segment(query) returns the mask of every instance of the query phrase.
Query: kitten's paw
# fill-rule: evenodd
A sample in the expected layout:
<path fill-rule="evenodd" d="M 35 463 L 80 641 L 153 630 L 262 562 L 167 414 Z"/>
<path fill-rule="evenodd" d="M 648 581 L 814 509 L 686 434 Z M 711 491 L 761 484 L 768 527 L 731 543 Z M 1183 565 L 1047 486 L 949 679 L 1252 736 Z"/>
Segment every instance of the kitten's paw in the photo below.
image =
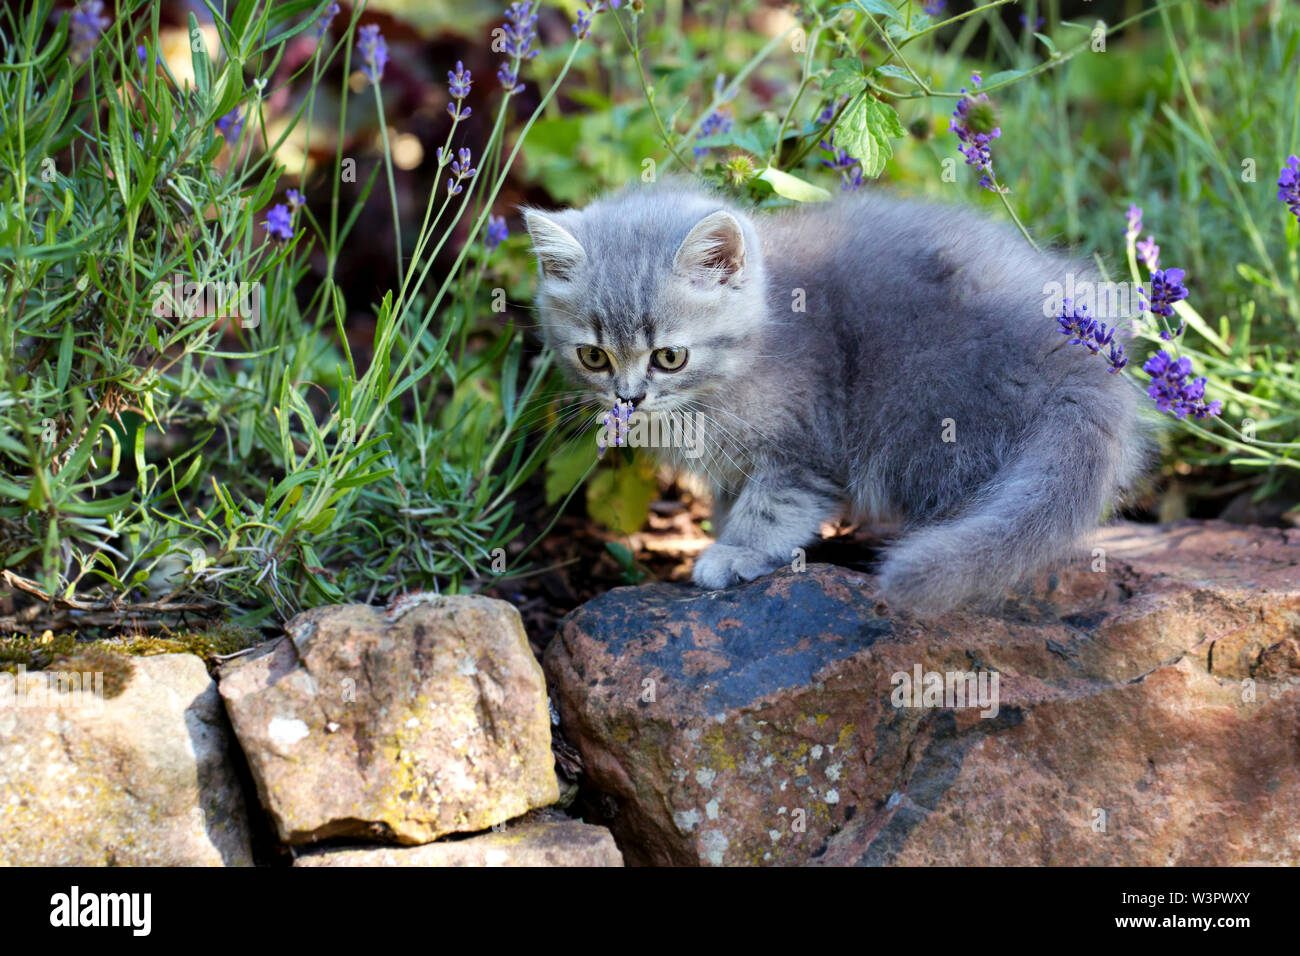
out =
<path fill-rule="evenodd" d="M 763 552 L 749 548 L 729 545 L 715 544 L 699 555 L 693 568 L 692 577 L 695 584 L 705 589 L 722 589 L 739 582 L 751 580 L 771 572 L 781 566 L 782 562 Z"/>

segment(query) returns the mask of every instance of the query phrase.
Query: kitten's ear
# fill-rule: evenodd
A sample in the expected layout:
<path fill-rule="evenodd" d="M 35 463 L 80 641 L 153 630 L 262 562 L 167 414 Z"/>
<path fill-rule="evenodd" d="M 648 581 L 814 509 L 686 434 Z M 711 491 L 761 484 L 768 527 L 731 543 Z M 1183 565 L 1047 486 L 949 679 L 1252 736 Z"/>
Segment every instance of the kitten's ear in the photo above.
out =
<path fill-rule="evenodd" d="M 568 279 L 586 262 L 586 253 L 582 246 L 572 234 L 552 219 L 535 210 L 525 209 L 522 213 L 543 273 L 547 278 Z"/>
<path fill-rule="evenodd" d="M 728 284 L 738 276 L 745 265 L 746 251 L 742 228 L 737 219 L 725 210 L 720 210 L 707 216 L 694 226 L 680 245 L 675 255 L 674 267 L 681 273 L 709 284 Z"/>

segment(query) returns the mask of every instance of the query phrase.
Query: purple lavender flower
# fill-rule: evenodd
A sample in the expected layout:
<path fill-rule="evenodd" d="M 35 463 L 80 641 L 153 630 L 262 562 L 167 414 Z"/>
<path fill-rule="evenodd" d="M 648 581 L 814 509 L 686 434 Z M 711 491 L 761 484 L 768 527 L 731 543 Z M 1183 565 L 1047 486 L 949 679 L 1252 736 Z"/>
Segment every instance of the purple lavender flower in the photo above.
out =
<path fill-rule="evenodd" d="M 1300 220 L 1300 158 L 1296 155 L 1290 155 L 1280 174 L 1277 184 L 1279 188 L 1278 197 L 1279 201 L 1285 203 L 1293 214 Z"/>
<path fill-rule="evenodd" d="M 370 24 L 360 28 L 358 32 L 357 48 L 363 59 L 362 72 L 371 84 L 378 85 L 382 80 L 384 69 L 389 59 L 387 44 L 380 31 L 378 25 Z"/>
<path fill-rule="evenodd" d="M 461 148 L 457 153 L 457 158 L 450 163 L 455 178 L 449 178 L 447 182 L 448 191 L 450 195 L 457 195 L 463 191 L 462 181 L 474 177 L 478 170 L 472 167 L 472 152 L 467 148 Z M 447 164 L 449 157 L 440 146 L 436 152 L 440 167 Z"/>
<path fill-rule="evenodd" d="M 1204 403 L 1206 378 L 1202 377 L 1187 381 L 1193 370 L 1190 360 L 1185 356 L 1175 361 L 1166 351 L 1162 350 L 1144 362 L 1143 369 L 1152 377 L 1147 392 L 1161 412 L 1173 414 L 1181 420 L 1190 414 L 1197 420 L 1219 415 L 1222 408 L 1221 400 Z"/>
<path fill-rule="evenodd" d="M 270 210 L 264 222 L 267 233 L 276 239 L 286 241 L 293 239 L 293 231 L 291 217 L 289 210 L 285 205 L 276 203 Z"/>
<path fill-rule="evenodd" d="M 1136 245 L 1137 252 L 1140 259 L 1150 271 L 1154 272 L 1158 270 L 1159 247 L 1154 240 L 1154 236 L 1150 235 L 1145 240 L 1139 241 Z"/>
<path fill-rule="evenodd" d="M 104 30 L 112 23 L 111 19 L 104 14 L 104 3 L 100 0 L 86 0 L 78 4 L 71 14 L 69 31 L 71 35 L 76 58 L 81 61 L 89 57 Z"/>
<path fill-rule="evenodd" d="M 329 29 L 334 19 L 340 12 L 340 4 L 337 2 L 332 2 L 322 13 L 317 22 L 313 32 L 315 39 L 319 41 Z"/>
<path fill-rule="evenodd" d="M 1164 270 L 1154 271 L 1151 276 L 1151 290 L 1148 294 L 1144 288 L 1139 285 L 1138 292 L 1143 301 L 1142 308 L 1165 318 L 1172 318 L 1175 313 L 1173 304 L 1188 297 L 1188 290 L 1182 283 L 1186 271 L 1175 267 Z M 1167 340 L 1182 333 L 1184 326 L 1180 324 L 1179 329 L 1172 333 L 1161 331 L 1161 337 Z"/>
<path fill-rule="evenodd" d="M 832 159 L 821 159 L 821 164 L 826 167 L 841 172 L 841 190 L 858 190 L 865 182 L 862 168 L 860 162 L 849 155 L 844 149 L 836 148 L 832 151 Z"/>
<path fill-rule="evenodd" d="M 727 133 L 733 128 L 734 123 L 729 106 L 723 105 L 709 114 L 702 123 L 696 136 L 697 140 L 710 136 Z M 692 150 L 697 158 L 709 152 L 709 147 L 696 147 Z"/>
<path fill-rule="evenodd" d="M 1125 233 L 1126 241 L 1132 241 L 1136 239 L 1142 230 L 1143 209 L 1133 204 L 1129 205 L 1126 217 L 1127 228 Z"/>
<path fill-rule="evenodd" d="M 1001 131 L 997 124 L 996 109 L 985 93 L 969 94 L 966 88 L 961 88 L 963 98 L 959 101 L 950 121 L 950 130 L 956 134 L 960 142 L 958 147 L 968 164 L 981 170 L 983 174 L 979 184 L 990 191 L 996 191 L 991 178 L 992 170 L 991 141 L 1000 137 Z M 971 83 L 978 88 L 982 81 L 978 72 L 971 75 Z"/>
<path fill-rule="evenodd" d="M 216 121 L 215 128 L 228 143 L 234 143 L 239 139 L 244 123 L 242 107 L 237 107 Z"/>
<path fill-rule="evenodd" d="M 572 28 L 576 36 L 580 39 L 584 39 L 588 37 L 593 22 L 594 16 L 608 9 L 618 9 L 621 5 L 621 0 L 584 0 L 588 10 L 578 10 L 576 21 Z"/>
<path fill-rule="evenodd" d="M 504 216 L 490 215 L 485 234 L 485 246 L 490 251 L 495 249 L 499 244 L 507 239 L 509 235 Z"/>
<path fill-rule="evenodd" d="M 455 71 L 448 71 L 448 90 L 455 102 L 448 104 L 448 112 L 455 121 L 469 118 L 472 113 L 471 108 L 463 106 L 463 100 L 470 94 L 472 83 L 472 76 L 471 71 L 465 69 L 461 61 L 457 61 Z"/>
<path fill-rule="evenodd" d="M 1030 29 L 1030 22 L 1027 14 L 1023 13 L 1019 15 L 1019 21 L 1026 29 Z M 1038 31 L 1044 25 L 1045 21 L 1044 17 L 1038 16 L 1033 26 L 1033 31 Z"/>
<path fill-rule="evenodd" d="M 523 0 L 511 4 L 505 15 L 505 23 L 502 28 L 505 38 L 501 50 L 513 59 L 510 63 L 503 62 L 499 67 L 497 75 L 507 95 L 514 95 L 522 92 L 526 86 L 518 81 L 518 72 L 521 63 L 536 56 L 539 51 L 533 45 L 537 37 L 536 25 L 538 18 L 536 11 L 538 4 L 535 0 Z"/>
<path fill-rule="evenodd" d="M 625 403 L 619 400 L 613 409 L 604 414 L 602 432 L 597 436 L 598 457 L 602 457 L 605 450 L 611 443 L 615 447 L 621 447 L 625 444 L 629 429 L 629 422 L 633 407 L 631 402 Z"/>
<path fill-rule="evenodd" d="M 1069 337 L 1069 344 L 1082 345 L 1095 355 L 1100 354 L 1108 364 L 1110 373 L 1117 373 L 1126 366 L 1128 361 L 1122 344 L 1114 342 L 1115 329 L 1095 320 L 1089 316 L 1087 306 L 1072 307 L 1072 300 L 1065 298 L 1062 304 L 1062 312 L 1057 318 L 1059 331 Z"/>
<path fill-rule="evenodd" d="M 298 190 L 290 189 L 286 191 L 286 197 L 291 207 L 295 207 L 303 205 L 305 201 L 303 196 Z"/>
<path fill-rule="evenodd" d="M 939 17 L 947 5 L 947 0 L 929 0 L 922 7 L 924 13 L 933 18 Z"/>
<path fill-rule="evenodd" d="M 730 106 L 722 104 L 705 117 L 695 138 L 699 140 L 709 136 L 723 134 L 731 131 L 734 124 L 732 112 Z M 720 73 L 715 77 L 714 88 L 714 96 L 715 100 L 722 96 L 726 83 L 724 74 Z M 694 147 L 693 152 L 697 158 L 709 152 L 710 147 Z M 724 98 L 730 100 L 734 97 L 735 91 Z"/>

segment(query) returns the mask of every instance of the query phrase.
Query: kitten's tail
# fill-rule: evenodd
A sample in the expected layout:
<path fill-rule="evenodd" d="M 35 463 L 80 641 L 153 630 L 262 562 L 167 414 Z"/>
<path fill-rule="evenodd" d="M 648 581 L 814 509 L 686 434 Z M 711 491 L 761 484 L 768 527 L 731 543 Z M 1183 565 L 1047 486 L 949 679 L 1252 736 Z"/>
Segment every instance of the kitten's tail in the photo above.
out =
<path fill-rule="evenodd" d="M 1106 505 L 1113 502 L 1143 468 L 1150 440 L 1142 425 L 1121 429 L 1121 438 L 1076 407 L 1076 416 L 1058 415 L 1051 425 L 1042 427 L 954 518 L 915 528 L 887 550 L 879 570 L 880 591 L 887 604 L 927 617 L 942 614 L 962 604 L 997 601 L 1009 590 L 1072 552 L 1081 537 L 1096 527 Z"/>

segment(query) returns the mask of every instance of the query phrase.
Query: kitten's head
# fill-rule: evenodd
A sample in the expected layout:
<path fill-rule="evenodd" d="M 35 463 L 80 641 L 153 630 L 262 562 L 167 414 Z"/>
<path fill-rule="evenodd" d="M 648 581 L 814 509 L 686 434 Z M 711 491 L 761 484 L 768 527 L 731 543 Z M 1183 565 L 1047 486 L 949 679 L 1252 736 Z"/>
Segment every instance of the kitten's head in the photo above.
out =
<path fill-rule="evenodd" d="M 616 400 L 632 401 L 639 411 L 669 411 L 721 389 L 751 367 L 760 345 L 765 308 L 762 271 L 756 232 L 743 214 L 706 194 L 689 189 L 662 186 L 633 188 L 580 210 L 555 212 L 523 211 L 540 267 L 539 305 L 544 341 L 555 353 L 570 380 L 589 389 L 592 397 L 611 407 Z"/>

